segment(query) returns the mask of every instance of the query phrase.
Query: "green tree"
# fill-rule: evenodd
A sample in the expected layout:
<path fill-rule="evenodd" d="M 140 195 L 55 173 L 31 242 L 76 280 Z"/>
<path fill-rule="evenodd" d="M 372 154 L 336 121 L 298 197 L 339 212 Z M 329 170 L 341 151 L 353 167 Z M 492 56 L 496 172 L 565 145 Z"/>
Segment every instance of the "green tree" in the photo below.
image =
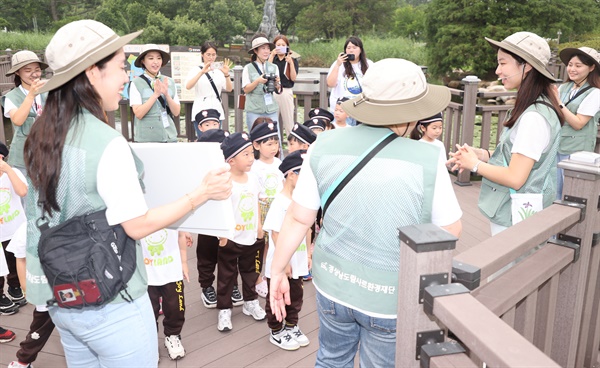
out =
<path fill-rule="evenodd" d="M 594 0 L 530 0 L 526 1 L 516 0 L 432 0 L 427 9 L 426 16 L 426 36 L 430 70 L 433 74 L 442 75 L 447 74 L 456 69 L 461 69 L 484 77 L 492 74 L 496 64 L 496 56 L 483 37 L 499 40 L 517 31 L 531 31 L 543 37 L 555 38 L 558 30 L 562 30 L 563 38 L 569 38 L 593 29 L 600 10 L 600 5 Z"/>
<path fill-rule="evenodd" d="M 302 9 L 311 4 L 313 2 L 310 0 L 277 0 L 276 5 L 277 22 L 277 26 L 280 32 L 285 35 L 289 35 L 294 33 L 296 24 L 297 22 L 297 18 Z"/>
<path fill-rule="evenodd" d="M 239 35 L 243 35 L 246 29 L 257 29 L 260 22 L 261 14 L 254 3 L 243 0 L 192 0 L 189 9 L 189 14 L 193 15 L 194 19 L 202 24 L 208 29 L 209 35 L 206 39 L 211 39 L 216 41 L 220 44 L 229 42 L 233 36 Z"/>
<path fill-rule="evenodd" d="M 394 35 L 411 38 L 411 39 L 419 41 L 424 39 L 425 23 L 426 16 L 425 15 L 425 6 L 414 7 L 410 5 L 406 5 L 399 7 L 395 10 L 393 19 L 394 25 L 392 31 Z"/>

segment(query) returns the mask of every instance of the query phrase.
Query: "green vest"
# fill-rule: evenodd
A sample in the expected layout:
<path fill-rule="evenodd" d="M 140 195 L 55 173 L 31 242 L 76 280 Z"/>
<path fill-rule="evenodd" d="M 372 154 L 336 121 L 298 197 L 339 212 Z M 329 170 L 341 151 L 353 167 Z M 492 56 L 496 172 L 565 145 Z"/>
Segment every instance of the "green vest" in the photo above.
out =
<path fill-rule="evenodd" d="M 524 185 L 516 193 L 543 193 L 543 208 L 550 206 L 556 197 L 556 158 L 559 142 L 560 123 L 556 112 L 545 104 L 534 103 L 525 110 L 523 115 L 527 112 L 536 111 L 544 117 L 551 128 L 550 145 L 549 149 L 541 155 L 540 159 L 535 163 Z M 486 216 L 493 223 L 507 227 L 512 226 L 512 220 L 510 188 L 483 178 L 480 193 L 478 206 L 482 214 Z M 512 128 L 503 130 L 500 140 L 488 163 L 497 166 L 509 166 L 511 158 L 512 144 L 509 137 L 512 131 L 521 122 L 522 114 Z M 544 101 L 549 102 L 545 97 Z"/>
<path fill-rule="evenodd" d="M 560 130 L 560 143 L 558 152 L 565 155 L 580 151 L 588 151 L 593 152 L 595 147 L 598 128 L 598 121 L 600 117 L 600 111 L 598 111 L 587 123 L 582 129 L 578 130 L 573 129 L 566 121 Z M 566 106 L 572 114 L 577 114 L 577 110 L 582 102 L 596 88 L 591 88 L 579 95 Z M 569 100 L 569 95 L 574 84 L 572 81 L 559 86 L 559 92 L 561 101 L 566 104 Z M 580 89 L 588 87 L 590 85 L 586 82 Z"/>
<path fill-rule="evenodd" d="M 440 157 L 439 147 L 405 138 L 397 138 L 376 155 L 343 189 L 331 204 L 323 217 L 323 226 L 316 241 L 312 271 L 316 288 L 326 295 L 355 309 L 386 318 L 397 318 L 398 276 L 400 258 L 398 228 L 419 223 L 430 223 L 437 168 Z M 349 129 L 338 129 L 321 133 L 311 153 L 310 164 L 321 196 L 346 168 L 375 143 L 391 131 L 386 128 L 362 125 Z"/>
<path fill-rule="evenodd" d="M 173 121 L 170 116 L 166 116 L 170 124 L 166 129 L 163 125 L 161 114 L 165 110 L 157 99 L 151 108 L 141 120 L 134 116 L 134 142 L 177 142 L 177 131 Z M 155 92 L 142 77 L 136 77 L 133 81 L 142 98 L 142 103 L 145 103 Z M 174 98 L 176 94 L 176 88 L 173 79 L 169 78 L 169 95 Z M 161 81 L 164 81 L 165 76 L 160 76 Z"/>
<path fill-rule="evenodd" d="M 106 205 L 98 193 L 96 178 L 99 161 L 107 145 L 121 134 L 96 118 L 85 109 L 82 115 L 78 115 L 78 120 L 72 122 L 72 126 L 68 132 L 62 155 L 61 173 L 57 190 L 57 200 L 61 210 L 49 218 L 49 226 L 55 226 L 75 216 L 93 212 L 106 208 Z M 27 300 L 34 305 L 42 305 L 52 298 L 52 293 L 40 264 L 38 254 L 38 242 L 41 234 L 35 223 L 41 215 L 41 208 L 37 206 L 39 194 L 29 179 L 29 188 L 26 208 L 27 220 Z M 147 291 L 146 273 L 141 248 L 138 241 L 136 248 L 136 270 L 128 284 L 127 292 L 135 299 L 139 297 Z M 124 302 L 123 298 L 119 296 L 112 303 Z"/>
<path fill-rule="evenodd" d="M 31 108 L 29 111 L 28 116 L 24 123 L 20 126 L 18 126 L 13 123 L 14 132 L 10 147 L 10 154 L 7 161 L 10 165 L 25 168 L 24 155 L 24 147 L 25 141 L 30 132 L 31 128 L 37 117 L 37 113 Z M 3 105 L 4 107 L 4 99 L 7 98 L 17 107 L 21 106 L 25 100 L 26 96 L 20 88 L 16 87 L 9 92 L 2 99 Z M 47 98 L 47 93 L 41 94 L 42 105 L 44 104 Z"/>
<path fill-rule="evenodd" d="M 269 114 L 278 112 L 279 108 L 277 102 L 273 99 L 273 104 L 266 105 L 264 97 L 265 93 L 263 86 L 266 85 L 259 84 L 254 90 L 246 94 L 246 101 L 245 110 L 254 113 L 260 113 Z M 261 76 L 252 63 L 250 63 L 245 66 L 248 70 L 250 81 L 252 82 Z M 277 66 L 269 62 L 265 62 L 265 69 L 270 72 L 276 73 Z"/>

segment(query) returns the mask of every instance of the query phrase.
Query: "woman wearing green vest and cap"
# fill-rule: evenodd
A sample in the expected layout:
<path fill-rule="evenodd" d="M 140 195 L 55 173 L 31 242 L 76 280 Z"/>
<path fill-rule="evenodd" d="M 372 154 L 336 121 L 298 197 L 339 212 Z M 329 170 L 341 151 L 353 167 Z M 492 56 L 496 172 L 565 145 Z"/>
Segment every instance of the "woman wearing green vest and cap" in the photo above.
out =
<path fill-rule="evenodd" d="M 13 124 L 14 132 L 13 138 L 11 142 L 11 154 L 8 159 L 8 163 L 12 166 L 19 169 L 22 173 L 26 175 L 25 164 L 23 156 L 23 152 L 25 141 L 36 118 L 40 115 L 47 96 L 46 93 L 40 95 L 40 88 L 46 83 L 41 80 L 42 71 L 49 66 L 45 63 L 41 62 L 37 55 L 32 51 L 24 50 L 16 53 L 12 56 L 12 67 L 6 74 L 7 77 L 14 75 L 15 88 L 10 91 L 2 99 L 2 103 L 5 117 L 10 118 Z"/>
<path fill-rule="evenodd" d="M 172 79 L 160 74 L 160 68 L 165 66 L 170 59 L 169 54 L 154 44 L 143 45 L 142 51 L 133 64 L 144 69 L 144 74 L 134 79 L 131 83 L 129 94 L 130 104 L 134 114 L 134 142 L 177 142 L 178 133 L 173 119 L 179 119 L 180 105 L 175 84 Z"/>
<path fill-rule="evenodd" d="M 526 201 L 519 201 L 535 206 L 540 210 L 552 204 L 556 195 L 556 159 L 563 116 L 560 103 L 553 92 L 553 84 L 557 81 L 547 67 L 551 55 L 549 46 L 544 39 L 530 32 L 516 32 L 500 42 L 485 38 L 497 52 L 498 66 L 496 70 L 499 79 L 508 90 L 517 89 L 517 95 L 514 107 L 508 118 L 496 149 L 491 156 L 488 150 L 471 148 L 467 145 L 457 146 L 457 152 L 451 154 L 449 162 L 454 164 L 453 169 L 468 170 L 483 177 L 479 200 L 480 211 L 490 219 L 492 236 L 519 221 L 520 217 L 513 216 L 512 197 L 527 197 Z"/>
<path fill-rule="evenodd" d="M 579 48 L 564 48 L 559 55 L 561 60 L 567 67 L 568 81 L 554 90 L 556 98 L 560 101 L 565 120 L 560 135 L 560 142 L 557 158 L 558 162 L 568 158 L 572 153 L 580 151 L 594 151 L 598 129 L 598 120 L 600 116 L 600 53 L 590 47 L 581 47 Z M 563 179 L 563 169 L 558 168 L 557 181 L 557 199 L 562 199 Z"/>
<path fill-rule="evenodd" d="M 59 29 L 46 48 L 46 60 L 55 73 L 40 91 L 49 92 L 46 105 L 38 123 L 34 124 L 25 145 L 25 158 L 31 181 L 27 202 L 27 300 L 35 305 L 44 304 L 54 296 L 44 274 L 37 254 L 40 231 L 36 224 L 43 214 L 49 226 L 54 227 L 76 216 L 95 212 L 105 209 L 106 221 L 111 226 L 120 224 L 130 237 L 138 240 L 173 223 L 209 200 L 221 200 L 230 197 L 231 181 L 227 165 L 209 172 L 198 187 L 170 203 L 151 209 L 147 207 L 139 178 L 141 172 L 127 142 L 121 134 L 109 126 L 105 112 L 118 109 L 122 91 L 128 79 L 124 66 L 126 61 L 123 47 L 140 34 L 140 31 L 120 37 L 104 24 L 91 20 L 81 20 L 67 24 Z M 60 334 L 68 367 L 156 367 L 158 360 L 158 344 L 156 323 L 148 295 L 145 269 L 141 249 L 138 242 L 135 272 L 127 284 L 128 301 L 121 292 L 110 302 L 101 306 L 85 306 L 81 309 L 68 309 L 52 305 L 48 307 L 50 315 Z"/>

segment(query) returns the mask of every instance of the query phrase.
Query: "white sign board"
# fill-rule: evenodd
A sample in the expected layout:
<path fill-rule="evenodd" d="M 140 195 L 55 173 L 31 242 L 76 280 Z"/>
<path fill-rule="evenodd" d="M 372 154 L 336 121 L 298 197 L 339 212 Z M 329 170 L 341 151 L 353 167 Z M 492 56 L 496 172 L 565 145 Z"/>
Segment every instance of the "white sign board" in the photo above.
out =
<path fill-rule="evenodd" d="M 224 165 L 224 157 L 218 143 L 195 142 L 191 143 L 129 143 L 135 154 L 144 162 L 144 171 L 145 199 L 150 209 L 167 204 L 184 196 L 200 185 L 207 172 L 211 170 Z M 167 228 L 195 233 L 232 238 L 235 227 L 235 223 L 231 201 L 227 199 L 222 201 L 209 201 Z"/>

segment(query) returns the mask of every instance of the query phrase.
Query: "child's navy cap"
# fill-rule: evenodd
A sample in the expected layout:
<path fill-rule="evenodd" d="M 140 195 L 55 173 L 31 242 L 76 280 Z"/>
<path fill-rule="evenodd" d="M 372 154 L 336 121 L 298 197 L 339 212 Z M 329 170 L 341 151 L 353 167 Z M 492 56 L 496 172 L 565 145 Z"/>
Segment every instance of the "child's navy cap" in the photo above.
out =
<path fill-rule="evenodd" d="M 443 121 L 441 112 L 433 116 L 429 117 L 425 119 L 420 120 L 416 123 L 421 124 L 427 124 L 438 121 Z"/>
<path fill-rule="evenodd" d="M 303 125 L 302 125 L 295 123 L 290 133 L 290 136 L 294 136 L 297 139 L 302 142 L 310 145 L 311 144 L 315 141 L 317 137 L 315 133 L 309 128 Z"/>
<path fill-rule="evenodd" d="M 198 142 L 211 142 L 222 143 L 226 137 L 230 135 L 228 131 L 225 131 L 221 129 L 211 129 L 203 133 L 200 137 L 199 136 Z"/>
<path fill-rule="evenodd" d="M 250 133 L 251 137 L 252 137 L 252 141 L 256 141 L 264 139 L 273 136 L 278 136 L 277 122 L 265 122 L 257 125 L 253 127 Z"/>
<path fill-rule="evenodd" d="M 287 155 L 279 166 L 279 170 L 286 176 L 290 171 L 299 170 L 303 163 L 303 157 L 305 153 L 306 155 L 307 150 L 297 150 Z"/>
<path fill-rule="evenodd" d="M 318 129 L 325 130 L 329 121 L 321 117 L 316 117 L 305 121 L 303 125 L 311 129 L 311 130 Z"/>
<path fill-rule="evenodd" d="M 309 117 L 312 118 L 323 118 L 329 121 L 330 122 L 334 120 L 334 115 L 326 109 L 322 108 L 313 108 L 309 113 Z"/>
<path fill-rule="evenodd" d="M 246 132 L 237 132 L 232 134 L 231 134 L 224 139 L 220 146 L 223 152 L 226 162 L 233 158 L 246 148 L 252 144 L 250 137 Z"/>
<path fill-rule="evenodd" d="M 337 102 L 335 103 L 339 105 L 340 104 L 344 102 L 349 100 L 349 98 L 347 97 L 341 97 L 343 98 L 338 98 Z"/>
<path fill-rule="evenodd" d="M 220 113 L 215 109 L 204 109 L 199 112 L 195 117 L 195 122 L 199 125 L 207 121 L 215 121 L 220 122 Z"/>
<path fill-rule="evenodd" d="M 9 150 L 7 146 L 4 143 L 0 142 L 0 155 L 4 156 L 4 157 L 8 156 L 9 152 Z"/>

